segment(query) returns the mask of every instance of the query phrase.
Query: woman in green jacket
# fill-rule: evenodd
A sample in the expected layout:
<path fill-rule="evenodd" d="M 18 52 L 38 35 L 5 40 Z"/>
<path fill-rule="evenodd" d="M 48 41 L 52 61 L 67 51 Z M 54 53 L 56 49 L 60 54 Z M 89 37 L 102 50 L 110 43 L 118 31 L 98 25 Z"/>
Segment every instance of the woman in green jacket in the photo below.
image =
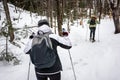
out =
<path fill-rule="evenodd" d="M 89 20 L 88 21 L 90 32 L 90 41 L 94 42 L 95 40 L 95 36 L 96 24 L 100 24 L 99 23 L 97 20 L 96 16 L 91 16 L 91 19 Z"/>

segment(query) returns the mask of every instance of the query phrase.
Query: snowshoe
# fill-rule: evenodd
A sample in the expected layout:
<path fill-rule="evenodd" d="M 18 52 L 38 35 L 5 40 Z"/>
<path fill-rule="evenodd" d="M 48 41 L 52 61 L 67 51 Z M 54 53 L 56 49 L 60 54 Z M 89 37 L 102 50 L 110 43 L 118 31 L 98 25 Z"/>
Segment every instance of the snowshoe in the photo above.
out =
<path fill-rule="evenodd" d="M 96 41 L 94 40 L 92 40 L 92 43 Z"/>
<path fill-rule="evenodd" d="M 92 41 L 92 38 L 88 39 L 91 41 Z"/>

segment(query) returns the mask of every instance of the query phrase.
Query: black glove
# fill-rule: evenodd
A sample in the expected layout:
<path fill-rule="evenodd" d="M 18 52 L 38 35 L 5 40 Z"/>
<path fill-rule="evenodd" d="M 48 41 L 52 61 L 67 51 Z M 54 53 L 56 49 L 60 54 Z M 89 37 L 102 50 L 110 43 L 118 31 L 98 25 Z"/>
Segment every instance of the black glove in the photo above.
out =
<path fill-rule="evenodd" d="M 33 39 L 35 34 L 33 31 L 32 35 L 29 36 L 29 39 Z"/>
<path fill-rule="evenodd" d="M 63 34 L 62 32 L 63 36 L 68 36 L 68 32 L 63 32 Z"/>
<path fill-rule="evenodd" d="M 35 36 L 31 35 L 30 34 L 29 39 L 33 39 L 33 37 Z"/>

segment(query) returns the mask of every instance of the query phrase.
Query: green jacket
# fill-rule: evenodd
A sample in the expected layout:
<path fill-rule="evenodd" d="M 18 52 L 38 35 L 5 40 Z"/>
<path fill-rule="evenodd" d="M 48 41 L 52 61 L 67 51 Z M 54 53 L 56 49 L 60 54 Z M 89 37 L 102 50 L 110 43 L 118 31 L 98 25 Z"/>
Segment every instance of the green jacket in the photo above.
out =
<path fill-rule="evenodd" d="M 95 24 L 94 25 L 90 25 L 90 24 L 91 18 L 90 21 L 89 19 L 87 23 L 89 24 L 89 27 L 96 27 L 96 24 L 99 24 L 99 21 L 95 20 Z"/>

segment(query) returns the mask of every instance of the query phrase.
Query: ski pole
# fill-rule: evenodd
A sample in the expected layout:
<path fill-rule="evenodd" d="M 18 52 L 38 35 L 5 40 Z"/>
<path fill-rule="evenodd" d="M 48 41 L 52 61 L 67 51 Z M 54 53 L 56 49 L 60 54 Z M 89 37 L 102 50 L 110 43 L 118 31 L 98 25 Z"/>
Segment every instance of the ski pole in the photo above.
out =
<path fill-rule="evenodd" d="M 86 23 L 87 30 L 86 31 L 86 40 L 84 41 L 88 41 L 87 40 L 88 28 Z"/>
<path fill-rule="evenodd" d="M 27 80 L 29 80 L 30 70 L 31 61 L 29 61 L 29 65 L 28 72 Z"/>
<path fill-rule="evenodd" d="M 74 79 L 77 80 L 76 77 L 75 70 L 73 64 L 72 58 L 70 52 L 70 50 L 68 50 L 68 51 L 70 58 L 71 63 L 74 76 Z"/>
<path fill-rule="evenodd" d="M 99 38 L 99 28 L 100 24 L 98 24 L 98 43 L 100 41 Z"/>

